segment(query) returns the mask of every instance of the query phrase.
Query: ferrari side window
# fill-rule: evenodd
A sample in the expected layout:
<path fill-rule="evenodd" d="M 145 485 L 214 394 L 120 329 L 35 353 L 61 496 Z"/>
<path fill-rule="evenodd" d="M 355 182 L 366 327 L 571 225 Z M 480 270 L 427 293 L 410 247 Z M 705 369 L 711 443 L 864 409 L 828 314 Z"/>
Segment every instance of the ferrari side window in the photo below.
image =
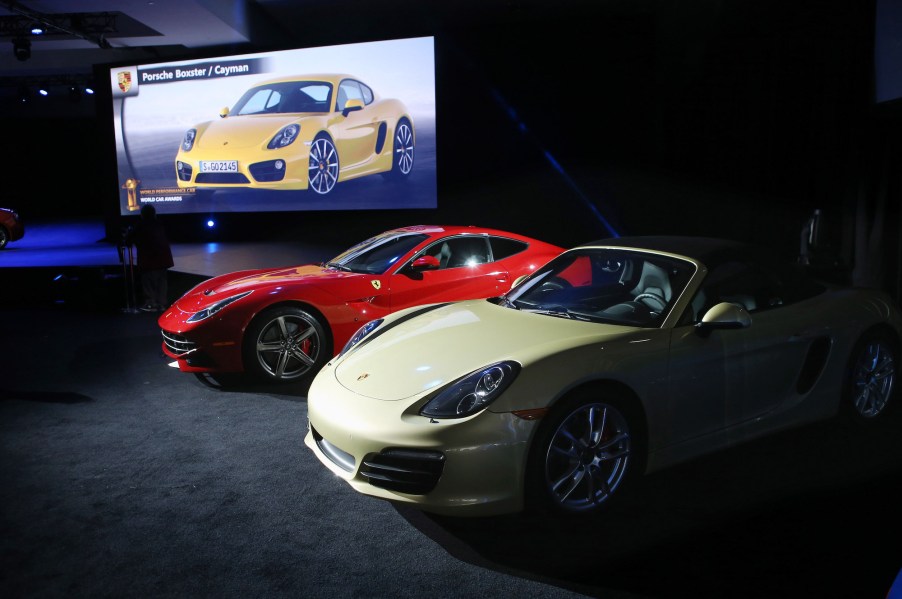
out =
<path fill-rule="evenodd" d="M 492 259 L 496 261 L 504 259 L 526 250 L 529 245 L 520 241 L 499 237 L 491 237 L 490 242 L 492 253 Z"/>

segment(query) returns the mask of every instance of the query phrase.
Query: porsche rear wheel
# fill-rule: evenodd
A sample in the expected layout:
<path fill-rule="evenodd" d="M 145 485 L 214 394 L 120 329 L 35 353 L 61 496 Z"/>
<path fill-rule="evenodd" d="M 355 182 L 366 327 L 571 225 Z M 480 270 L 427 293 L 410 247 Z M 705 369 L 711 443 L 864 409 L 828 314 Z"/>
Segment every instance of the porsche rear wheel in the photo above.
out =
<path fill-rule="evenodd" d="M 527 505 L 535 509 L 573 514 L 597 512 L 611 504 L 614 498 L 621 495 L 626 484 L 640 468 L 642 446 L 637 418 L 629 403 L 617 395 L 598 389 L 571 397 L 553 409 L 537 434 L 530 457 L 527 478 Z"/>
<path fill-rule="evenodd" d="M 330 192 L 336 184 L 338 179 L 340 166 L 338 153 L 334 144 L 327 135 L 321 134 L 315 138 L 310 150 L 308 169 L 308 188 L 319 194 L 323 195 Z"/>
<path fill-rule="evenodd" d="M 898 367 L 898 346 L 888 334 L 881 332 L 872 332 L 862 337 L 857 343 L 850 356 L 844 392 L 844 409 L 853 420 L 863 424 L 881 419 L 891 410 L 897 408 L 892 404 L 895 390 L 895 379 Z"/>
<path fill-rule="evenodd" d="M 411 172 L 414 162 L 414 133 L 410 122 L 406 119 L 401 119 L 396 127 L 393 140 L 393 158 L 392 169 L 389 174 L 393 177 L 405 177 Z"/>
<path fill-rule="evenodd" d="M 271 382 L 292 382 L 316 373 L 331 356 L 331 344 L 327 336 L 325 328 L 318 318 L 306 311 L 294 306 L 284 306 L 264 311 L 249 326 L 245 336 L 244 349 L 244 362 L 247 372 L 261 380 Z"/>

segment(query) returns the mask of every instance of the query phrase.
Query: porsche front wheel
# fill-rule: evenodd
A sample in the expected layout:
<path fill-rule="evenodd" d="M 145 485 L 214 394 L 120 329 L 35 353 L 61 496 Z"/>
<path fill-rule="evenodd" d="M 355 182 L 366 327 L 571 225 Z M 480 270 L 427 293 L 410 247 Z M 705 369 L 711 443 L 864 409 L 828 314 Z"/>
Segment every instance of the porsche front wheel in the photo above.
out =
<path fill-rule="evenodd" d="M 244 347 L 244 361 L 246 370 L 258 379 L 271 382 L 289 382 L 298 380 L 309 374 L 314 374 L 323 366 L 330 356 L 331 349 L 325 329 L 317 317 L 297 307 L 285 306 L 264 311 L 251 323 L 246 333 Z"/>
<path fill-rule="evenodd" d="M 601 392 L 596 397 L 582 392 L 553 409 L 537 435 L 531 456 L 527 481 L 528 505 L 535 508 L 573 514 L 595 512 L 609 505 L 614 497 L 620 495 L 625 484 L 639 467 L 641 447 L 638 425 L 627 402 L 616 396 L 607 397 Z"/>
<path fill-rule="evenodd" d="M 310 189 L 319 194 L 323 195 L 329 193 L 337 182 L 340 168 L 338 152 L 332 140 L 327 135 L 320 135 L 315 138 L 310 150 L 308 168 L 308 184 Z"/>

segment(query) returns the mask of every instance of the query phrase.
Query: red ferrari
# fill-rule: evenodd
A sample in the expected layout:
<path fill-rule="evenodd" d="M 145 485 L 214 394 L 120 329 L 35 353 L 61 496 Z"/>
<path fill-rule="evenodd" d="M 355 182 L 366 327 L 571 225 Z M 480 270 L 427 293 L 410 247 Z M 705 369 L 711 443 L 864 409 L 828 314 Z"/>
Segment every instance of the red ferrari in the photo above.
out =
<path fill-rule="evenodd" d="M 517 234 L 469 226 L 411 226 L 385 231 L 350 248 L 326 263 L 268 270 L 241 271 L 212 278 L 191 289 L 160 316 L 158 323 L 162 330 L 164 354 L 176 360 L 180 369 L 203 377 L 207 374 L 245 373 L 269 382 L 290 382 L 314 374 L 339 351 L 363 324 L 397 310 L 421 304 L 493 297 L 506 292 L 517 278 L 530 273 L 562 252 L 563 248 Z"/>

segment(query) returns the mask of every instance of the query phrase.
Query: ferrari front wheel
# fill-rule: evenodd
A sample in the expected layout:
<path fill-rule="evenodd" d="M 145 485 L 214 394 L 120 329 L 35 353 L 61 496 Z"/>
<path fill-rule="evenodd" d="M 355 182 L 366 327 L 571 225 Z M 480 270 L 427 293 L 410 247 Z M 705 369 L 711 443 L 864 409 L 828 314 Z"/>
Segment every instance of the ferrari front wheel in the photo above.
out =
<path fill-rule="evenodd" d="M 324 195 L 330 192 L 337 182 L 340 168 L 338 152 L 332 140 L 326 135 L 321 134 L 315 138 L 310 149 L 308 168 L 308 187 L 318 194 Z"/>
<path fill-rule="evenodd" d="M 315 374 L 330 357 L 331 349 L 325 328 L 316 316 L 295 306 L 284 306 L 264 311 L 249 326 L 245 336 L 244 349 L 244 361 L 246 370 L 257 378 L 269 382 L 289 382 L 298 380 L 309 374 Z"/>
<path fill-rule="evenodd" d="M 527 502 L 530 507 L 572 514 L 597 512 L 611 503 L 614 497 L 622 494 L 623 488 L 634 472 L 638 470 L 642 445 L 637 420 L 627 402 L 618 396 L 597 393 L 580 393 L 554 408 L 543 423 L 534 443 L 527 475 Z"/>

